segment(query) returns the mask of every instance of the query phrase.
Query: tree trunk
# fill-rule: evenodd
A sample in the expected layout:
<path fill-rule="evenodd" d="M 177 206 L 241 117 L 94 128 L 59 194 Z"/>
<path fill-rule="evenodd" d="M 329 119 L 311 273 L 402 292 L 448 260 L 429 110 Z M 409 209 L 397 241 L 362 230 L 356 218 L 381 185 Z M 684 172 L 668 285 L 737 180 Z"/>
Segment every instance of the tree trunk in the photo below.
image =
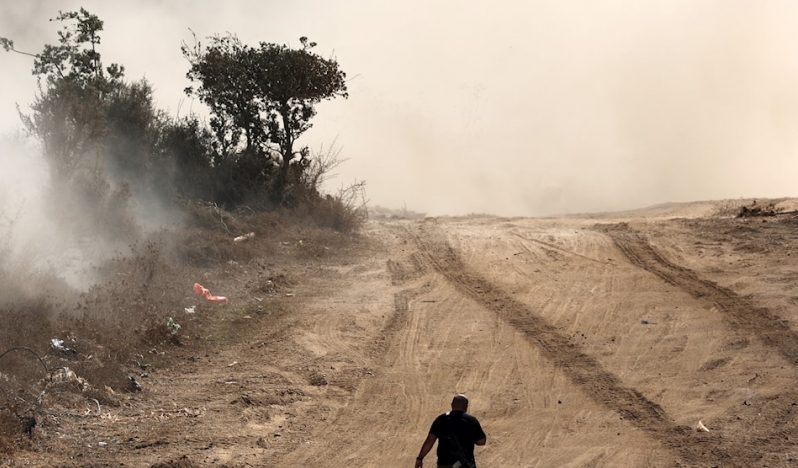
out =
<path fill-rule="evenodd" d="M 282 162 L 280 179 L 279 181 L 278 190 L 282 193 L 289 183 L 289 177 L 290 165 L 293 158 L 293 135 L 290 128 L 290 110 L 286 104 L 280 107 L 280 114 L 283 121 L 283 127 L 285 134 L 284 140 L 281 143 Z"/>

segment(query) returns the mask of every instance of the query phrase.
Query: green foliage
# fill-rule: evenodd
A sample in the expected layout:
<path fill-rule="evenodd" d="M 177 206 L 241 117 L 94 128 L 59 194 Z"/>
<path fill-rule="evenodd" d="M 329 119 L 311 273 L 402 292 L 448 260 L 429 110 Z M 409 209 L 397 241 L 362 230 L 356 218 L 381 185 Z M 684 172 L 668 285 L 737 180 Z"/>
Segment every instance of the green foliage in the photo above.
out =
<path fill-rule="evenodd" d="M 38 55 L 16 50 L 13 40 L 0 37 L 0 45 L 4 50 L 33 56 L 33 74 L 39 78 L 39 90 L 28 114 L 20 114 L 27 131 L 40 143 L 52 175 L 52 191 L 61 201 L 86 210 L 86 224 L 118 225 L 124 233 L 135 231 L 124 216 L 129 202 L 142 196 L 164 200 L 204 201 L 232 210 L 245 204 L 258 210 L 280 207 L 325 206 L 318 189 L 326 173 L 337 165 L 337 159 L 315 161 L 307 147 L 295 143 L 311 126 L 319 101 L 347 96 L 345 76 L 334 59 L 327 59 L 312 51 L 316 44 L 302 37 L 300 48 L 262 42 L 256 47 L 244 45 L 234 35 L 212 37 L 207 48 L 196 42 L 192 49 L 184 44 L 181 50 L 191 65 L 187 75 L 196 85 L 186 92 L 198 96 L 212 111 L 208 125 L 191 116 L 180 119 L 169 117 L 155 107 L 152 88 L 146 80 L 130 82 L 124 80 L 124 67 L 115 63 L 105 67 L 100 52 L 103 21 L 83 8 L 72 12 L 60 12 L 54 20 L 62 24 L 56 44 L 46 44 Z"/>
<path fill-rule="evenodd" d="M 107 95 L 107 108 L 105 114 L 107 133 L 104 141 L 110 173 L 115 179 L 126 179 L 139 186 L 148 184 L 147 177 L 151 175 L 151 156 L 158 138 L 160 115 L 153 102 L 152 87 L 144 80 L 137 82 L 116 85 Z"/>
<path fill-rule="evenodd" d="M 194 200 L 205 200 L 214 201 L 222 188 L 216 168 L 220 162 L 212 148 L 213 137 L 208 129 L 202 125 L 196 117 L 187 117 L 180 119 L 161 117 L 158 126 L 158 138 L 154 144 L 153 167 L 153 184 L 161 193 L 162 199 L 170 196 L 175 192 L 183 197 Z"/>
<path fill-rule="evenodd" d="M 296 149 L 295 141 L 310 127 L 317 102 L 346 95 L 345 76 L 335 61 L 325 59 L 310 51 L 316 45 L 302 38 L 302 49 L 262 43 L 256 48 L 246 47 L 233 37 L 217 38 L 207 50 L 184 51 L 192 62 L 191 77 L 202 86 L 195 91 L 214 112 L 209 127 L 195 116 L 172 118 L 155 108 L 152 88 L 146 80 L 126 82 L 122 65 L 104 66 L 100 52 L 103 21 L 82 9 L 57 15 L 60 26 L 57 44 L 47 44 L 38 55 L 19 51 L 12 40 L 0 37 L 3 50 L 33 57 L 33 71 L 40 87 L 28 112 L 20 115 L 29 134 L 37 141 L 50 168 L 48 214 L 71 244 L 88 248 L 125 245 L 133 254 L 96 265 L 98 276 L 109 280 L 81 295 L 54 272 L 40 273 L 27 258 L 12 257 L 12 233 L 19 217 L 0 214 L 0 315 L 11 317 L 0 325 L 0 343 L 46 342 L 64 329 L 77 331 L 86 350 L 96 342 L 94 356 L 107 355 L 107 361 L 92 360 L 92 381 L 113 385 L 111 375 L 123 375 L 111 361 L 128 362 L 139 343 L 164 343 L 164 311 L 182 301 L 185 278 L 176 277 L 157 246 L 140 244 L 139 227 L 128 211 L 133 201 L 144 202 L 144 196 L 172 201 L 183 210 L 185 230 L 163 232 L 180 260 L 205 269 L 229 261 L 247 261 L 265 253 L 285 255 L 276 240 L 288 225 L 303 232 L 303 238 L 290 249 L 299 256 L 323 256 L 352 237 L 329 233 L 328 227 L 350 234 L 365 220 L 363 183 L 341 190 L 337 196 L 322 197 L 319 190 L 328 172 L 338 165 L 338 150 L 312 157 L 306 147 Z M 240 327 L 252 311 L 224 305 L 219 316 L 207 318 L 214 340 L 240 340 Z M 167 339 L 177 345 L 181 327 L 171 316 L 166 322 Z M 257 237 L 247 242 L 231 242 L 233 236 L 258 231 Z M 309 225 L 317 235 L 307 236 Z M 292 208 L 276 207 L 277 202 Z"/>
<path fill-rule="evenodd" d="M 60 12 L 55 20 L 64 24 L 58 35 L 58 43 L 45 45 L 40 53 L 34 55 L 33 73 L 39 79 L 39 90 L 28 114 L 20 113 L 25 128 L 41 145 L 45 159 L 51 167 L 51 194 L 59 199 L 61 209 L 53 215 L 62 215 L 72 228 L 81 233 L 91 229 L 98 233 L 115 236 L 121 233 L 127 238 L 133 234 L 132 224 L 125 211 L 134 193 L 147 183 L 148 170 L 151 166 L 149 156 L 155 141 L 157 113 L 152 102 L 152 89 L 146 81 L 127 83 L 123 81 L 124 68 L 116 63 L 104 68 L 99 50 L 103 22 L 96 16 L 81 8 L 78 12 Z M 11 40 L 3 39 L 2 45 L 5 50 L 18 52 Z M 83 216 L 70 216 L 69 206 L 81 209 Z"/>
<path fill-rule="evenodd" d="M 55 20 L 66 23 L 58 33 L 59 41 L 57 45 L 45 45 L 43 51 L 37 55 L 34 62 L 33 75 L 46 77 L 49 83 L 53 84 L 61 80 L 73 81 L 85 85 L 90 85 L 102 90 L 124 76 L 124 67 L 115 63 L 103 69 L 101 57 L 95 48 L 102 42 L 99 34 L 103 29 L 103 21 L 96 16 L 81 8 L 79 12 L 60 12 Z"/>
<path fill-rule="evenodd" d="M 2 47 L 6 52 L 15 50 L 13 41 L 3 37 L 0 37 L 0 47 Z"/>
<path fill-rule="evenodd" d="M 176 335 L 181 327 L 178 323 L 176 323 L 172 317 L 169 317 L 166 326 L 171 335 Z"/>
<path fill-rule="evenodd" d="M 209 106 L 212 114 L 211 127 L 216 139 L 216 149 L 223 157 L 237 159 L 245 169 L 239 179 L 230 181 L 258 187 L 270 179 L 272 168 L 279 165 L 279 171 L 273 187 L 275 198 L 290 203 L 288 189 L 300 182 L 301 173 L 309 161 L 307 147 L 296 148 L 296 140 L 312 126 L 311 120 L 316 114 L 315 104 L 336 97 L 348 97 L 344 73 L 334 59 L 325 59 L 311 50 L 316 44 L 301 38 L 302 48 L 294 49 L 287 46 L 261 42 L 257 48 L 244 45 L 233 35 L 210 37 L 210 44 L 203 49 L 199 42 L 192 49 L 183 44 L 183 53 L 191 65 L 187 77 L 200 86 L 186 89 L 187 93 L 196 95 Z"/>
<path fill-rule="evenodd" d="M 191 63 L 191 68 L 187 75 L 192 81 L 201 81 L 202 85 L 198 89 L 186 88 L 187 94 L 196 93 L 204 103 L 208 105 L 212 114 L 210 125 L 216 138 L 217 151 L 224 156 L 230 156 L 238 151 L 264 153 L 268 153 L 268 140 L 263 130 L 264 126 L 260 116 L 261 108 L 256 95 L 257 90 L 252 84 L 255 64 L 249 49 L 233 36 L 213 38 L 212 44 L 203 52 L 198 43 L 191 52 L 184 43 L 182 50 L 184 55 Z"/>
<path fill-rule="evenodd" d="M 57 177 L 69 180 L 74 178 L 78 172 L 86 173 L 97 170 L 102 140 L 107 132 L 104 114 L 108 104 L 96 89 L 83 86 L 73 81 L 61 80 L 53 82 L 36 97 L 31 107 L 32 113 L 28 115 L 21 115 L 25 128 L 43 145 L 44 155 Z"/>
<path fill-rule="evenodd" d="M 55 20 L 65 23 L 58 33 L 58 45 L 46 44 L 41 53 L 34 55 L 33 74 L 40 78 L 40 90 L 32 106 L 30 115 L 22 115 L 23 122 L 30 133 L 42 143 L 45 155 L 58 177 L 68 180 L 76 178 L 79 172 L 84 178 L 88 172 L 102 171 L 102 152 L 109 132 L 108 111 L 114 101 L 119 102 L 119 93 L 128 86 L 122 81 L 125 68 L 117 64 L 104 68 L 97 47 L 101 42 L 100 33 L 103 29 L 103 22 L 96 16 L 82 8 L 77 12 L 60 12 Z M 14 50 L 12 41 L 4 39 L 2 44 L 5 50 Z M 147 86 L 145 94 L 151 92 Z"/>

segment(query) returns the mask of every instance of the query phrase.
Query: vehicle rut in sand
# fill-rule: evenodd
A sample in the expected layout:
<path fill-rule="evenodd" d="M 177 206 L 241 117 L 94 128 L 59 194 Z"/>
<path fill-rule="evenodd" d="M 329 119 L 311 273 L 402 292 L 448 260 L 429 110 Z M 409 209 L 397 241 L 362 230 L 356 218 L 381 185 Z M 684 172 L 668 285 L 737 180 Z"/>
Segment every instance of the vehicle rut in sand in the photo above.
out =
<path fill-rule="evenodd" d="M 631 424 L 672 450 L 685 462 L 695 465 L 709 463 L 718 459 L 715 455 L 707 452 L 705 447 L 695 441 L 692 428 L 675 424 L 661 406 L 647 398 L 634 388 L 627 387 L 617 376 L 603 368 L 598 361 L 583 351 L 537 313 L 524 304 L 514 299 L 464 264 L 458 254 L 446 240 L 445 234 L 430 226 L 421 226 L 418 232 L 408 232 L 433 268 L 462 293 L 494 313 L 524 334 L 527 340 L 539 348 L 544 356 L 566 372 L 574 383 L 578 385 L 596 402 L 615 411 Z"/>

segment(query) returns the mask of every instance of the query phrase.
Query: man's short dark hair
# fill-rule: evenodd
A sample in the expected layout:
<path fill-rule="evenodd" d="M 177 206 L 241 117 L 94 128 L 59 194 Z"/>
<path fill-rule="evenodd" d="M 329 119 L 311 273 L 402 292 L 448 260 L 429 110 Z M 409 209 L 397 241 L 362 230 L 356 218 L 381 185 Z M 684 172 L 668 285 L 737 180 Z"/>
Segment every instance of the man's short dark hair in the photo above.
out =
<path fill-rule="evenodd" d="M 463 407 L 467 407 L 468 405 L 468 399 L 465 394 L 456 394 L 453 399 L 451 404 L 454 406 Z"/>

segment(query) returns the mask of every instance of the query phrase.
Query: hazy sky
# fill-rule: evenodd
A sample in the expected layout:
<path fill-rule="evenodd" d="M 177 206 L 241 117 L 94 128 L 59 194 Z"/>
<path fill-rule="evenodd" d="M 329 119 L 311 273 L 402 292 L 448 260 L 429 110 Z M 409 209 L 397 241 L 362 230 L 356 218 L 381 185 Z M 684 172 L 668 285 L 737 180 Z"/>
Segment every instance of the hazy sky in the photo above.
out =
<path fill-rule="evenodd" d="M 346 161 L 328 189 L 365 179 L 372 206 L 401 207 L 434 215 L 480 213 L 526 216 L 633 208 L 664 202 L 747 197 L 798 196 L 798 1 L 603 0 L 500 1 L 434 0 L 217 1 L 175 0 L 105 1 L 0 0 L 0 36 L 12 38 L 19 49 L 38 53 L 44 43 L 56 43 L 56 24 L 47 21 L 58 13 L 84 7 L 106 21 L 101 50 L 105 61 L 124 64 L 129 79 L 147 78 L 155 87 L 158 106 L 173 114 L 202 110 L 202 105 L 183 96 L 187 64 L 180 54 L 180 41 L 192 41 L 190 27 L 200 38 L 230 31 L 250 45 L 262 41 L 299 45 L 298 37 L 308 35 L 322 55 L 334 55 L 349 78 L 350 99 L 325 102 L 304 142 L 314 147 L 337 140 Z M 0 52 L 0 129 L 6 131 L 19 126 L 15 102 L 26 108 L 36 90 L 29 57 Z"/>

